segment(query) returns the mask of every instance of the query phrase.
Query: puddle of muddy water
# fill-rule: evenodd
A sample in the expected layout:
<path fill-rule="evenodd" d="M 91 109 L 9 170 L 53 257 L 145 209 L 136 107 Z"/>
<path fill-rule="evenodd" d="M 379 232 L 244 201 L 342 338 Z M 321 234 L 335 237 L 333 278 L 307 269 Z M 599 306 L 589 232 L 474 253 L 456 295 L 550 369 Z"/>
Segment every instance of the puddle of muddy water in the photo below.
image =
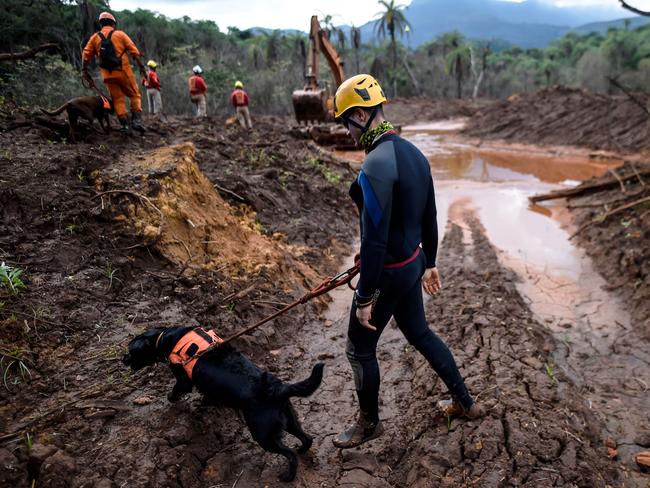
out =
<path fill-rule="evenodd" d="M 638 427 L 644 425 L 648 404 L 648 385 L 650 381 L 650 356 L 634 332 L 628 312 L 619 299 L 606 290 L 606 284 L 583 251 L 575 247 L 569 236 L 574 230 L 563 205 L 530 205 L 527 197 L 564 186 L 572 186 L 622 164 L 619 160 L 596 161 L 571 155 L 561 156 L 536 152 L 518 152 L 511 149 L 477 148 L 434 127 L 406 127 L 402 135 L 418 146 L 429 159 L 435 181 L 440 236 L 449 218 L 464 227 L 462 215 L 468 211 L 478 214 L 488 237 L 498 250 L 503 264 L 514 270 L 521 279 L 518 288 L 533 312 L 553 333 L 560 345 L 554 357 L 557 366 L 581 388 L 586 402 L 603 417 L 609 435 L 618 440 L 620 457 L 631 464 L 631 457 L 641 447 L 637 445 Z"/>
<path fill-rule="evenodd" d="M 477 147 L 453 133 L 463 126 L 459 121 L 403 127 L 402 135 L 421 149 L 429 160 L 435 182 L 440 241 L 449 219 L 466 228 L 463 216 L 468 211 L 477 214 L 490 240 L 499 251 L 501 262 L 520 276 L 519 290 L 538 319 L 552 331 L 559 345 L 554 358 L 556 365 L 582 389 L 585 401 L 603 417 L 607 427 L 607 433 L 620 442 L 619 454 L 627 463 L 638 449 L 637 431 L 646 421 L 644 416 L 649 407 L 650 356 L 636 336 L 624 305 L 606 289 L 606 284 L 583 251 L 575 247 L 569 236 L 574 231 L 563 205 L 530 205 L 527 197 L 565 186 L 573 186 L 584 180 L 601 175 L 623 162 L 619 160 L 591 160 L 586 153 L 581 157 L 571 154 L 558 155 L 561 151 L 531 149 L 527 151 L 510 147 Z M 341 315 L 347 312 L 349 296 L 344 305 L 336 298 L 327 319 L 334 321 L 341 320 Z M 363 154 L 347 152 L 344 156 L 360 162 Z"/>

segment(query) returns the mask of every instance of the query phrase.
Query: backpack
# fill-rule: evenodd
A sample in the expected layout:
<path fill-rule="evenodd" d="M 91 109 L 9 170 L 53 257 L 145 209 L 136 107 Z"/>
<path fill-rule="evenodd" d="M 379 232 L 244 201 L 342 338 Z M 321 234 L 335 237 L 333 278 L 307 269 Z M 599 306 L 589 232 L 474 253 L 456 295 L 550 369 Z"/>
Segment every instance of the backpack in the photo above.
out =
<path fill-rule="evenodd" d="M 99 55 L 100 60 L 99 65 L 102 68 L 111 71 L 121 68 L 122 64 L 120 57 L 117 56 L 114 45 L 111 40 L 113 34 L 116 30 L 112 30 L 106 38 L 101 31 L 97 32 L 101 40 Z"/>

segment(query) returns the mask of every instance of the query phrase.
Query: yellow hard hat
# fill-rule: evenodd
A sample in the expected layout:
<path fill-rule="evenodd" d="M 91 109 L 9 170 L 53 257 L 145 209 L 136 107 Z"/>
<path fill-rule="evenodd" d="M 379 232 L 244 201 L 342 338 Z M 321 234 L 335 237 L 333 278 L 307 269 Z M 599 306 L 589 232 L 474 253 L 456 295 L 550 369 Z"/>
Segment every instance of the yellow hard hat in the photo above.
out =
<path fill-rule="evenodd" d="M 240 80 L 236 81 L 234 86 L 236 87 L 234 88 L 241 88 L 239 89 L 243 88 L 243 84 Z"/>
<path fill-rule="evenodd" d="M 373 107 L 383 103 L 388 102 L 381 87 L 377 81 L 373 76 L 366 74 L 358 74 L 344 81 L 338 88 L 334 100 L 334 105 L 335 117 L 339 118 L 349 109 L 355 107 Z"/>
<path fill-rule="evenodd" d="M 155 69 L 157 67 L 157 63 L 153 60 L 149 60 L 147 63 L 147 66 L 153 69 Z"/>

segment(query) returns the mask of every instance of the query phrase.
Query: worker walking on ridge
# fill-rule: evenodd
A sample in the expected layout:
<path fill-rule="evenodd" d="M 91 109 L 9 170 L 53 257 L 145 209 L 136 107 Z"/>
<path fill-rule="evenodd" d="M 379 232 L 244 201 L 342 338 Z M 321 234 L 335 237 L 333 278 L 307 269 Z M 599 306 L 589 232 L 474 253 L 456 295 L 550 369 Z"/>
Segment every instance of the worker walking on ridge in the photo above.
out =
<path fill-rule="evenodd" d="M 146 89 L 149 113 L 156 115 L 162 113 L 162 106 L 161 87 L 158 76 L 156 71 L 157 67 L 157 63 L 153 60 L 149 60 L 147 63 L 148 70 L 145 76 L 142 77 L 142 84 Z"/>
<path fill-rule="evenodd" d="M 188 83 L 189 87 L 190 97 L 194 105 L 195 111 L 195 117 L 203 117 L 207 116 L 206 99 L 207 101 L 207 85 L 204 80 L 202 75 L 203 71 L 199 65 L 195 65 L 192 70 L 193 74 L 189 79 Z"/>
<path fill-rule="evenodd" d="M 332 441 L 338 448 L 351 448 L 378 437 L 383 433 L 378 406 L 380 379 L 376 350 L 379 338 L 390 318 L 394 317 L 405 338 L 423 355 L 451 392 L 453 400 L 441 401 L 438 405 L 446 415 L 478 418 L 483 412 L 469 394 L 451 352 L 442 340 L 429 328 L 425 318 L 421 286 L 427 294 L 433 295 L 442 288 L 436 264 L 438 240 L 434 188 L 429 164 L 426 158 L 414 145 L 398 136 L 383 115 L 384 92 L 373 76 L 362 74 L 348 79 L 339 86 L 334 99 L 335 116 L 344 124 L 353 139 L 366 151 L 367 155 L 357 179 L 351 184 L 350 195 L 359 209 L 361 225 L 360 277 L 351 308 L 347 338 L 346 353 L 352 367 L 360 410 L 357 421 Z"/>
<path fill-rule="evenodd" d="M 243 83 L 239 80 L 235 82 L 235 88 L 230 97 L 231 104 L 236 108 L 236 116 L 242 128 L 253 129 L 248 106 L 250 101 L 248 94 L 243 88 Z"/>
<path fill-rule="evenodd" d="M 130 64 L 128 54 L 132 56 L 139 68 L 141 74 L 145 77 L 145 71 L 141 58 L 141 54 L 133 42 L 125 32 L 116 29 L 116 19 L 110 12 L 102 12 L 99 17 L 100 31 L 92 35 L 85 47 L 82 56 L 82 78 L 90 86 L 95 86 L 88 71 L 88 66 L 92 58 L 97 56 L 99 60 L 100 71 L 104 82 L 110 93 L 121 128 L 121 132 L 129 133 L 129 121 L 125 98 L 128 97 L 130 101 L 132 127 L 141 132 L 145 131 L 142 120 L 141 94 Z"/>

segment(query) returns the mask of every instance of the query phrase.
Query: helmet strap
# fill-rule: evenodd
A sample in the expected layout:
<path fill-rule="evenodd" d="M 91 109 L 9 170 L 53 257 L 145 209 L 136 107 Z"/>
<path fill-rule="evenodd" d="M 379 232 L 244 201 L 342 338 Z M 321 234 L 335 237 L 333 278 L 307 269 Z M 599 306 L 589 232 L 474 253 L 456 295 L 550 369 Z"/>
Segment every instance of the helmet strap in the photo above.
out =
<path fill-rule="evenodd" d="M 350 118 L 346 118 L 347 123 L 354 126 L 362 131 L 362 135 L 366 133 L 370 127 L 372 123 L 378 112 L 378 107 L 375 107 L 371 113 L 371 114 L 368 120 L 365 125 L 366 126 L 363 126 Z"/>

